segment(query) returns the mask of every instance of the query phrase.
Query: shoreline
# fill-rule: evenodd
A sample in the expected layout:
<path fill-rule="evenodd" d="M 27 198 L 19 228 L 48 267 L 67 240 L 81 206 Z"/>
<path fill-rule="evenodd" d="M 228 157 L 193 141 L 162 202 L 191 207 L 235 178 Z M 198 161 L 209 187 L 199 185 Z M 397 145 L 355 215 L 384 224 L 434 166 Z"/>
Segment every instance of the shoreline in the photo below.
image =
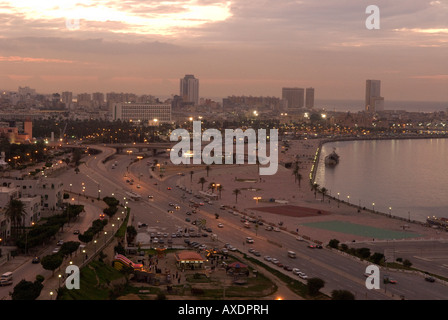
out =
<path fill-rule="evenodd" d="M 309 182 L 311 187 L 315 182 L 316 172 L 320 162 L 320 157 L 323 145 L 329 143 L 342 142 L 369 141 L 396 140 L 408 140 L 441 139 L 448 139 L 448 135 L 441 136 L 423 135 L 425 136 L 387 137 L 336 137 L 328 139 L 324 139 L 320 140 L 317 148 L 316 153 L 310 174 L 310 178 Z M 326 197 L 331 199 L 341 204 L 344 204 L 352 207 L 358 209 L 358 212 L 364 211 L 384 216 L 385 217 L 399 220 L 424 226 L 429 226 L 425 219 L 425 221 L 413 220 L 376 210 L 369 209 L 364 206 L 361 206 L 344 201 L 339 199 L 334 196 L 326 195 Z M 322 194 L 320 190 L 317 190 L 318 193 Z"/>

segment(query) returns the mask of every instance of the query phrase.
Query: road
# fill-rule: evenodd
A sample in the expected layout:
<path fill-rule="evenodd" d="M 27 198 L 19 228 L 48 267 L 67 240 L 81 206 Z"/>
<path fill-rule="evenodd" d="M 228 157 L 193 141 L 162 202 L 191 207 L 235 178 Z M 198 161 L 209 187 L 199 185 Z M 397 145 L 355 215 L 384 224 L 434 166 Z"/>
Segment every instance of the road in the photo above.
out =
<path fill-rule="evenodd" d="M 60 176 L 64 183 L 65 189 L 82 196 L 75 195 L 72 199 L 74 203 L 86 201 L 84 195 L 95 197 L 114 196 L 131 209 L 131 221 L 138 230 L 141 239 L 149 239 L 151 232 L 166 240 L 174 233 L 183 234 L 186 228 L 198 229 L 186 220 L 205 219 L 207 226 L 211 228 L 219 240 L 213 241 L 209 236 L 190 239 L 215 247 L 222 247 L 226 242 L 246 253 L 250 247 L 261 252 L 261 257 L 253 257 L 293 277 L 292 273 L 263 260 L 263 256 L 271 256 L 292 267 L 300 269 L 310 277 L 319 277 L 325 281 L 324 293 L 330 294 L 332 290 L 348 290 L 355 294 L 356 300 L 383 300 L 404 298 L 417 300 L 444 300 L 448 295 L 448 287 L 440 283 L 428 283 L 419 275 L 402 273 L 394 271 L 386 271 L 389 275 L 397 280 L 398 284 L 381 284 L 380 290 L 367 290 L 364 275 L 367 264 L 350 257 L 325 249 L 310 249 L 307 242 L 296 240 L 295 236 L 285 232 L 266 231 L 262 225 L 256 230 L 252 224 L 250 230 L 243 226 L 241 215 L 234 214 L 232 210 L 221 210 L 219 206 L 225 202 L 216 201 L 211 205 L 206 203 L 198 208 L 197 213 L 188 216 L 185 212 L 193 210 L 188 207 L 189 199 L 195 196 L 175 186 L 186 186 L 188 191 L 190 184 L 189 174 L 168 177 L 162 181 L 152 177 L 146 159 L 134 162 L 135 157 L 127 155 L 116 155 L 109 161 L 103 164 L 103 159 L 114 154 L 114 150 L 101 146 L 91 146 L 102 150 L 101 154 L 87 156 L 79 174 L 75 174 L 73 170 L 67 171 Z M 129 191 L 138 192 L 142 197 L 142 201 L 132 201 L 125 193 Z M 174 246 L 184 246 L 185 237 L 172 238 Z M 287 256 L 288 249 L 297 252 L 297 259 L 292 259 Z M 181 210 L 176 210 L 169 206 L 169 202 L 179 204 Z M 256 240 L 252 245 L 245 242 L 247 235 Z M 85 231 L 89 224 L 78 226 L 81 232 Z M 146 223 L 148 227 L 138 229 L 138 223 Z M 95 217 L 95 210 L 92 206 L 88 211 Z M 28 264 L 28 268 L 41 268 L 41 266 Z M 28 269 L 27 274 L 41 271 Z M 125 181 L 129 179 L 135 180 L 132 185 Z M 218 228 L 217 223 L 222 223 L 224 227 Z M 397 251 L 401 244 L 395 243 Z M 148 199 L 149 194 L 154 199 Z M 167 211 L 173 209 L 173 214 Z M 158 161 L 165 161 L 162 157 Z M 215 218 L 218 213 L 219 219 Z"/>

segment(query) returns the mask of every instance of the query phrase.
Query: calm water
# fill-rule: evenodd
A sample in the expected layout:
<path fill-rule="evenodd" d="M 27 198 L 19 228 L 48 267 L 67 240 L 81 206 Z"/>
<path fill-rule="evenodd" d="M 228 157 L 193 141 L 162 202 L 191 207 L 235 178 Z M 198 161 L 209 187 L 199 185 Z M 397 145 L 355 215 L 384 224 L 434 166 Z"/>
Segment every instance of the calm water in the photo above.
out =
<path fill-rule="evenodd" d="M 375 210 L 401 217 L 424 222 L 428 216 L 448 217 L 448 139 L 407 140 L 359 141 L 327 143 L 323 146 L 318 168 L 316 174 L 316 181 L 321 187 L 325 186 L 333 197 L 338 197 L 342 200 L 371 209 L 374 205 Z M 324 157 L 333 151 L 333 147 L 340 156 L 340 163 L 333 168 L 324 166 Z"/>

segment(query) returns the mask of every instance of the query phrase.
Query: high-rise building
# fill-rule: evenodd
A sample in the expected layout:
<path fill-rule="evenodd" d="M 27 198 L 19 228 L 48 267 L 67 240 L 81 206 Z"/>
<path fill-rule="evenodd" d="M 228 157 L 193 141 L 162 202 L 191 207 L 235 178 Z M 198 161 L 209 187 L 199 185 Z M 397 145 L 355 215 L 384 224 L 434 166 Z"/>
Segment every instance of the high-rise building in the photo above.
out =
<path fill-rule="evenodd" d="M 65 104 L 68 109 L 69 107 L 72 102 L 73 98 L 73 93 L 71 92 L 62 92 L 61 98 L 61 102 Z"/>
<path fill-rule="evenodd" d="M 302 88 L 282 88 L 282 99 L 287 101 L 288 109 L 299 109 L 304 107 L 305 90 Z"/>
<path fill-rule="evenodd" d="M 314 107 L 314 97 L 315 89 L 313 88 L 306 88 L 306 98 L 305 107 L 308 109 L 313 109 Z"/>
<path fill-rule="evenodd" d="M 185 75 L 185 77 L 181 79 L 180 80 L 180 95 L 182 98 L 184 103 L 185 102 L 190 103 L 194 105 L 198 105 L 199 103 L 199 79 L 197 79 L 192 75 Z"/>
<path fill-rule="evenodd" d="M 365 104 L 365 111 L 374 113 L 375 112 L 384 110 L 384 99 L 381 95 L 381 81 L 379 80 L 366 80 Z"/>

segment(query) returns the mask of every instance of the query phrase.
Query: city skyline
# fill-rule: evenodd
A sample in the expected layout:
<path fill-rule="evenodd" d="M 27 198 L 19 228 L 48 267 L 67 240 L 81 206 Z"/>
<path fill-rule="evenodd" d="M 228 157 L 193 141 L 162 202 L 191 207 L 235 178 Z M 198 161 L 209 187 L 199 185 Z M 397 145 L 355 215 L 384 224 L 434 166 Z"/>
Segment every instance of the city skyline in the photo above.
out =
<path fill-rule="evenodd" d="M 230 95 L 281 96 L 281 87 L 311 87 L 319 89 L 319 99 L 363 100 L 366 79 L 381 79 L 384 93 L 388 100 L 419 101 L 448 101 L 446 86 L 448 75 L 440 66 L 444 64 L 448 43 L 445 17 L 448 9 L 448 1 L 422 1 L 418 3 L 380 1 L 376 4 L 381 11 L 381 30 L 368 30 L 365 26 L 367 4 L 349 0 L 342 3 L 303 1 L 268 1 L 260 2 L 235 0 L 225 2 L 203 1 L 147 2 L 83 1 L 62 2 L 3 1 L 0 12 L 4 32 L 0 38 L 0 63 L 3 73 L 0 77 L 0 88 L 13 91 L 19 86 L 29 86 L 40 92 L 130 92 L 169 96 L 178 92 L 179 78 L 186 74 L 194 74 L 201 82 L 201 97 L 225 97 Z"/>

